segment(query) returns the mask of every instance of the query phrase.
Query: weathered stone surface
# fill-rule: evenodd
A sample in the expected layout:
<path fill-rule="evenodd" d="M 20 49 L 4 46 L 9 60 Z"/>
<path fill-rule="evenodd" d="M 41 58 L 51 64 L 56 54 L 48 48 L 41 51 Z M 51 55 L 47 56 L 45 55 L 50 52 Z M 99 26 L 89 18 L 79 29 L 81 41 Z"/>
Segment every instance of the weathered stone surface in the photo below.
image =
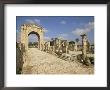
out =
<path fill-rule="evenodd" d="M 36 34 L 38 37 L 38 42 L 39 40 L 38 44 L 38 48 L 41 50 L 45 49 L 44 48 L 44 36 L 43 38 L 44 30 L 42 29 L 43 28 L 34 24 L 25 24 L 21 26 L 21 43 L 23 43 L 25 47 L 26 50 L 28 50 L 28 35 L 32 33 Z"/>
<path fill-rule="evenodd" d="M 28 51 L 27 55 L 28 57 L 24 65 L 23 66 L 23 74 L 94 74 L 94 66 L 88 66 L 90 67 L 83 65 L 83 64 L 76 61 L 72 61 L 74 62 L 70 61 L 70 63 L 67 59 L 67 61 L 59 58 L 55 56 L 45 52 L 39 50 L 35 48 L 30 48 Z"/>

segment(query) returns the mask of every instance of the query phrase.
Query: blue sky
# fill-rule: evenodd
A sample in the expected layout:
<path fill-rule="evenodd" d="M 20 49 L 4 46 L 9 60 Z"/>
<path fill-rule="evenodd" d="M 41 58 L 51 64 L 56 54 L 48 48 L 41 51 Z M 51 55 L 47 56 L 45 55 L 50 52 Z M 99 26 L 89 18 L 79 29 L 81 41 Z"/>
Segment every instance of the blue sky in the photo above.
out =
<path fill-rule="evenodd" d="M 76 38 L 79 38 L 81 40 L 80 34 L 86 33 L 90 42 L 93 43 L 94 41 L 94 16 L 17 16 L 16 19 L 16 25 L 17 37 L 17 41 L 21 40 L 20 39 L 20 26 L 23 24 L 27 23 L 31 23 L 36 24 L 36 23 L 40 25 L 45 29 L 44 38 L 46 40 L 51 40 L 51 38 L 55 38 L 57 37 L 62 39 L 66 39 L 70 41 L 73 40 L 74 42 Z M 37 37 L 34 33 L 33 35 L 29 35 L 29 41 L 33 42 L 36 41 Z"/>

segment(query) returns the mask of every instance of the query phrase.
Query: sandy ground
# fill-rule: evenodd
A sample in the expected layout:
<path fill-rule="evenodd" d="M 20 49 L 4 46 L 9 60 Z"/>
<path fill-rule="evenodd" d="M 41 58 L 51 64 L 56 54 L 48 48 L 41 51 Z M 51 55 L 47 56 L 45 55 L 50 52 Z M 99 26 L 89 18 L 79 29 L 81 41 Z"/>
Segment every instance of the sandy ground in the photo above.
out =
<path fill-rule="evenodd" d="M 45 52 L 39 50 L 35 48 L 29 48 L 28 52 L 27 53 L 27 57 L 26 61 L 23 66 L 23 74 L 94 74 L 94 66 L 90 65 L 92 66 L 86 66 L 81 63 L 80 63 L 77 61 L 66 61 L 55 56 Z"/>

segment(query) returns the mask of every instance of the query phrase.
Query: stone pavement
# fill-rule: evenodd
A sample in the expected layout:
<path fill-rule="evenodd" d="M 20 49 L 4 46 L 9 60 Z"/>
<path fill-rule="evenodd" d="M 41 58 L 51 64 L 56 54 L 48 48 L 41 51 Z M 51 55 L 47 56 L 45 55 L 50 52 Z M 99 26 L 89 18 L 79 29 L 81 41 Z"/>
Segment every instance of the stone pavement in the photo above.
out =
<path fill-rule="evenodd" d="M 27 51 L 27 56 L 26 61 L 23 66 L 23 72 L 21 73 L 26 74 L 94 74 L 94 66 L 86 66 L 81 63 L 80 63 L 77 61 L 66 61 L 61 59 L 56 56 L 50 54 L 39 50 L 36 48 L 29 48 L 28 53 Z"/>

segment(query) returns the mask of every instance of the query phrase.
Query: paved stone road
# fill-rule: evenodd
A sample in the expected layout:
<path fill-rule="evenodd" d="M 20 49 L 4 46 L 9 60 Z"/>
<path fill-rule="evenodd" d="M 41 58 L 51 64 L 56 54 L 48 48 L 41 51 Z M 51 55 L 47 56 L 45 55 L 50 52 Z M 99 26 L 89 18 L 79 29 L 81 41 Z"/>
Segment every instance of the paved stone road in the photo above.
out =
<path fill-rule="evenodd" d="M 56 57 L 56 56 L 50 54 L 39 50 L 35 48 L 29 48 L 29 49 L 27 53 L 27 59 L 23 67 L 23 74 L 94 74 L 94 70 L 93 66 L 88 66 L 90 67 L 80 64 L 82 63 L 80 63 L 76 61 L 66 61 Z"/>

